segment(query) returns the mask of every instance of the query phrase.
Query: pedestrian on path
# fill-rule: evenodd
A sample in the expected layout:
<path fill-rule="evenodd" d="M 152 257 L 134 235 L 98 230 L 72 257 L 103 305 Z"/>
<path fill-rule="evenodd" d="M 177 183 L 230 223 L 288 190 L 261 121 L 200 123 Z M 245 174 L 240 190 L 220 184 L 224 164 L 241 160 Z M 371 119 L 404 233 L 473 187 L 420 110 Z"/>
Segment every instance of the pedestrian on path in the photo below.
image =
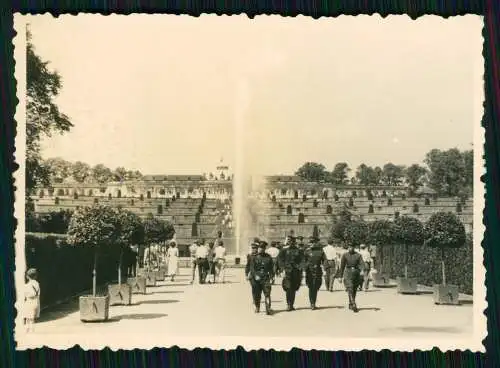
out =
<path fill-rule="evenodd" d="M 279 257 L 280 266 L 284 271 L 285 274 L 282 283 L 282 287 L 286 294 L 287 310 L 291 311 L 295 310 L 294 305 L 296 293 L 300 288 L 302 280 L 302 276 L 303 254 L 297 245 L 294 237 L 290 236 L 287 239 L 289 246 L 283 249 Z"/>
<path fill-rule="evenodd" d="M 172 277 L 171 278 L 172 283 L 173 282 L 175 277 L 176 276 L 178 271 L 179 253 L 176 242 L 171 240 L 170 245 L 170 246 L 167 252 L 167 258 L 168 276 Z"/>
<path fill-rule="evenodd" d="M 24 288 L 24 321 L 27 332 L 33 332 L 35 320 L 40 317 L 40 286 L 37 280 L 37 270 L 31 267 L 26 274 L 27 282 Z"/>
<path fill-rule="evenodd" d="M 199 281 L 200 284 L 204 284 L 206 280 L 208 268 L 209 268 L 208 259 L 209 249 L 207 244 L 203 243 L 197 248 L 196 252 L 197 264 L 198 267 Z"/>
<path fill-rule="evenodd" d="M 256 313 L 260 313 L 260 306 L 262 293 L 264 294 L 265 302 L 266 314 L 269 315 L 272 313 L 271 308 L 271 280 L 273 276 L 273 262 L 271 256 L 265 252 L 268 243 L 262 240 L 258 245 L 257 254 L 252 259 L 250 265 L 249 279 L 252 289 L 252 295 Z"/>
<path fill-rule="evenodd" d="M 337 252 L 334 246 L 333 247 L 334 242 L 332 238 L 330 238 L 327 245 L 323 248 L 323 252 L 325 256 L 323 267 L 325 272 L 325 279 L 326 289 L 331 292 L 333 291 L 334 282 L 336 275 L 338 266 L 337 257 Z"/>
<path fill-rule="evenodd" d="M 198 247 L 199 245 L 199 240 L 197 240 L 189 247 L 190 257 L 190 262 L 192 278 L 190 283 L 192 284 L 194 283 L 197 265 L 197 255 L 196 257 Z"/>
<path fill-rule="evenodd" d="M 369 287 L 369 283 L 371 275 L 371 271 L 372 263 L 371 253 L 366 244 L 362 244 L 360 247 L 360 253 L 362 257 L 363 261 L 363 285 L 359 286 L 361 291 L 363 287 L 365 291 L 367 291 Z"/>
<path fill-rule="evenodd" d="M 220 238 L 218 241 L 218 245 L 216 246 L 214 250 L 215 256 L 215 260 L 216 276 L 219 282 L 225 283 L 225 276 L 226 254 L 226 250 L 224 246 L 223 242 Z"/>
<path fill-rule="evenodd" d="M 349 300 L 349 308 L 355 312 L 359 311 L 356 304 L 356 294 L 359 286 L 361 282 L 361 270 L 363 266 L 363 262 L 362 257 L 358 252 L 356 252 L 353 245 L 350 245 L 347 252 L 343 254 L 341 261 L 340 272 L 343 276 L 344 285 L 348 294 Z"/>
<path fill-rule="evenodd" d="M 279 249 L 275 246 L 278 244 L 274 241 L 272 241 L 270 247 L 265 250 L 266 253 L 270 255 L 273 261 L 273 276 L 271 282 L 274 286 L 275 280 L 275 278 L 278 272 L 278 261 Z"/>
<path fill-rule="evenodd" d="M 316 307 L 317 295 L 322 283 L 322 279 L 323 273 L 321 268 L 324 263 L 326 259 L 325 254 L 321 246 L 317 237 L 311 235 L 310 240 L 310 247 L 306 250 L 304 258 L 305 260 L 306 284 L 309 290 L 309 294 L 310 306 L 313 311 Z"/>

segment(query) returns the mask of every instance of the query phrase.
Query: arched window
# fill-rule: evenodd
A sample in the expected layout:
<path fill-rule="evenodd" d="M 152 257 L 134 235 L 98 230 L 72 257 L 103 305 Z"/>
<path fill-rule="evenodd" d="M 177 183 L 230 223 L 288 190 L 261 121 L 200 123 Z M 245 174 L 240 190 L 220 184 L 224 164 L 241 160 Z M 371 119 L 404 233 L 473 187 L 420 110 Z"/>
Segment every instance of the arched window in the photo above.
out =
<path fill-rule="evenodd" d="M 370 204 L 369 206 L 368 213 L 372 214 L 373 212 L 374 214 L 374 208 L 373 204 Z"/>
<path fill-rule="evenodd" d="M 305 217 L 303 213 L 299 213 L 298 218 L 298 223 L 300 224 L 304 223 L 305 219 Z"/>
<path fill-rule="evenodd" d="M 147 191 L 147 199 L 151 199 L 151 191 Z"/>
<path fill-rule="evenodd" d="M 315 199 L 313 202 L 313 207 L 316 208 L 318 207 L 318 201 Z"/>
<path fill-rule="evenodd" d="M 295 190 L 294 193 L 294 198 L 297 199 L 298 199 L 299 194 L 297 190 Z"/>
<path fill-rule="evenodd" d="M 289 205 L 287 207 L 287 215 L 291 215 L 292 213 L 292 207 L 293 206 Z"/>
<path fill-rule="evenodd" d="M 326 209 L 326 213 L 328 214 L 332 214 L 332 207 L 331 205 L 327 205 Z"/>
<path fill-rule="evenodd" d="M 120 189 L 118 189 L 117 192 L 117 198 L 121 198 L 122 194 Z"/>

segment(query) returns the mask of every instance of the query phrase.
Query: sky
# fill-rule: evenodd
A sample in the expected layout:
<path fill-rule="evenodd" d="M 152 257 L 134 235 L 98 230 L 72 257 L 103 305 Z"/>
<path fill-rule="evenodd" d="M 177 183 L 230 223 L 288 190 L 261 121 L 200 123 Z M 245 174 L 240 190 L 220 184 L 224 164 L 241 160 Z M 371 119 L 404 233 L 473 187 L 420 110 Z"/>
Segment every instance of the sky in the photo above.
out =
<path fill-rule="evenodd" d="M 292 174 L 304 161 L 322 162 L 330 171 L 337 162 L 348 162 L 353 170 L 361 163 L 372 165 L 421 163 L 430 149 L 472 148 L 474 125 L 481 124 L 475 115 L 483 75 L 477 71 L 482 64 L 482 18 L 473 15 L 446 19 L 430 16 L 412 20 L 406 16 L 366 16 L 313 19 L 304 17 L 261 16 L 251 20 L 244 16 L 200 16 L 147 15 L 107 16 L 84 14 L 54 18 L 49 15 L 28 17 L 36 52 L 62 76 L 63 87 L 57 101 L 61 110 L 69 116 L 74 125 L 71 132 L 44 140 L 43 157 L 61 157 L 70 161 L 80 160 L 93 165 L 101 163 L 112 168 L 122 166 L 149 174 L 187 174 L 211 172 L 222 158 L 233 168 L 237 164 L 247 172 L 263 174 Z"/>

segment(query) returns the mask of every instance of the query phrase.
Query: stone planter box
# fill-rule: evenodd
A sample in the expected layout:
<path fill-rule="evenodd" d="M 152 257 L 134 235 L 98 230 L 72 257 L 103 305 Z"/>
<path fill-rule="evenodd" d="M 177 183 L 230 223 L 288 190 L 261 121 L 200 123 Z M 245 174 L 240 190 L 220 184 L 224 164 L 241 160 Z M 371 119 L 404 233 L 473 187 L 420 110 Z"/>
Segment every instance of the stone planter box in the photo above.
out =
<path fill-rule="evenodd" d="M 433 295 L 435 304 L 450 305 L 459 305 L 459 295 L 458 286 L 454 285 L 449 285 L 435 284 L 433 287 L 434 294 Z"/>
<path fill-rule="evenodd" d="M 87 296 L 82 296 L 79 298 L 80 320 L 84 322 L 95 322 L 104 321 L 108 320 L 109 314 L 109 296 L 95 296 L 89 295 Z"/>
<path fill-rule="evenodd" d="M 131 287 L 131 290 L 133 294 L 145 294 L 146 292 L 146 277 L 142 276 L 138 276 L 138 277 L 128 279 L 127 282 Z"/>
<path fill-rule="evenodd" d="M 156 271 L 154 271 L 155 277 L 157 282 L 160 281 L 164 281 L 165 279 L 165 271 L 160 268 L 160 270 Z"/>
<path fill-rule="evenodd" d="M 157 283 L 156 277 L 156 273 L 153 271 L 149 271 L 151 272 L 146 272 L 145 271 L 144 276 L 146 280 L 146 286 L 148 287 L 152 287 L 156 286 L 156 281 Z"/>
<path fill-rule="evenodd" d="M 132 296 L 132 286 L 127 283 L 121 283 L 123 284 L 108 285 L 108 293 L 110 300 L 110 305 L 130 305 Z"/>
<path fill-rule="evenodd" d="M 398 277 L 397 280 L 398 293 L 405 294 L 417 294 L 417 280 L 416 278 L 412 278 Z"/>
<path fill-rule="evenodd" d="M 394 286 L 390 281 L 389 275 L 385 274 L 374 273 L 372 276 L 372 285 L 375 287 L 381 288 L 386 287 L 390 287 Z"/>

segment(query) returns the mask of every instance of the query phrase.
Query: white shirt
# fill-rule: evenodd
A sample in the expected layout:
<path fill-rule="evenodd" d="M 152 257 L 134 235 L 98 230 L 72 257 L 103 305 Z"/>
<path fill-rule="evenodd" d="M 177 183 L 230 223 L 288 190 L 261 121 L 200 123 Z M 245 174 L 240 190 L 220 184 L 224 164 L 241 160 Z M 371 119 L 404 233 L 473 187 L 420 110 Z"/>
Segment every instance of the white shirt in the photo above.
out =
<path fill-rule="evenodd" d="M 215 258 L 225 259 L 226 251 L 225 247 L 221 246 L 218 246 L 214 248 Z"/>
<path fill-rule="evenodd" d="M 335 259 L 338 258 L 337 253 L 337 251 L 333 245 L 328 245 L 324 247 L 323 246 L 323 251 L 326 257 L 326 259 L 330 261 Z"/>
<path fill-rule="evenodd" d="M 207 246 L 203 245 L 204 246 L 199 246 L 196 251 L 196 257 L 199 258 L 207 258 L 208 256 L 209 251 Z"/>
<path fill-rule="evenodd" d="M 193 244 L 189 247 L 190 255 L 192 258 L 196 257 L 198 246 L 197 244 Z"/>
<path fill-rule="evenodd" d="M 267 249 L 266 248 L 266 253 L 268 254 L 273 258 L 277 258 L 279 254 L 279 249 L 276 247 L 272 246 Z"/>
<path fill-rule="evenodd" d="M 372 260 L 370 252 L 368 249 L 364 248 L 365 249 L 361 249 L 359 252 L 361 255 L 364 262 L 372 262 Z"/>

